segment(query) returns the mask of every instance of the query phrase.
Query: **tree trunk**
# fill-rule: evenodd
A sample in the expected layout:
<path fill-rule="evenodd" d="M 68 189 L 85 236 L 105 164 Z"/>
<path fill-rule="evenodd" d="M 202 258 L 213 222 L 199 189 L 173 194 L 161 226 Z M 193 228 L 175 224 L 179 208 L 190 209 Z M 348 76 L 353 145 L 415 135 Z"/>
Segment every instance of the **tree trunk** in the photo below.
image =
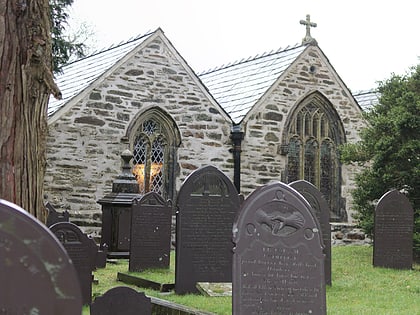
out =
<path fill-rule="evenodd" d="M 59 92 L 53 81 L 51 66 L 52 55 L 51 50 L 50 20 L 48 0 L 0 0 L 0 148 L 0 198 L 16 203 L 42 221 L 44 217 L 43 183 L 46 160 L 47 110 L 49 95 L 52 93 L 58 97 Z"/>

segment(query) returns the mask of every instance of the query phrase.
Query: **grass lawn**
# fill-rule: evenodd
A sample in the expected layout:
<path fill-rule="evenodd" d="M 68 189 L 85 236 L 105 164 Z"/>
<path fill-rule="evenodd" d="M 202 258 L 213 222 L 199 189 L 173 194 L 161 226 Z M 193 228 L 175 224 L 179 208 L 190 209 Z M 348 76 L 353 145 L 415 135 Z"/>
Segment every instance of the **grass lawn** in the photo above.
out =
<path fill-rule="evenodd" d="M 341 246 L 332 248 L 332 286 L 327 288 L 327 313 L 333 315 L 420 315 L 420 265 L 415 265 L 413 270 L 396 270 L 381 268 L 373 268 L 372 263 L 373 248 L 368 246 Z M 149 295 L 164 299 L 221 315 L 231 315 L 231 297 L 207 297 L 195 295 L 178 296 L 174 294 L 163 295 L 156 291 L 130 286 Z M 126 285 L 116 280 L 116 276 L 118 272 L 128 273 L 128 260 L 122 260 L 117 264 L 108 263 L 106 268 L 95 271 L 95 278 L 99 280 L 99 284 L 93 285 L 92 289 L 94 297 L 102 294 L 112 287 Z M 141 273 L 141 277 L 165 283 L 174 283 L 174 264 L 172 259 L 170 270 L 157 270 Z M 82 315 L 88 315 L 90 311 L 86 307 Z"/>

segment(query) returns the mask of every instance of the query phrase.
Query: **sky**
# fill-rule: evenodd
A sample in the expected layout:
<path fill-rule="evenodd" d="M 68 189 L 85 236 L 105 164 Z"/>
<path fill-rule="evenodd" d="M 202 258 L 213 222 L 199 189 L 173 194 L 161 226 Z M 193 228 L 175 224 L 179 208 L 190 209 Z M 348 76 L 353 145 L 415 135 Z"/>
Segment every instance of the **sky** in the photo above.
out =
<path fill-rule="evenodd" d="M 301 43 L 306 31 L 305 26 L 299 23 L 309 14 L 312 22 L 317 23 L 317 27 L 311 29 L 311 34 L 348 88 L 354 92 L 371 89 L 377 87 L 377 82 L 389 79 L 392 73 L 403 75 L 407 74 L 412 66 L 420 64 L 420 1 L 416 0 L 287 0 L 118 0 L 75 0 L 70 10 L 70 30 L 77 30 L 80 24 L 86 24 L 93 35 L 85 43 L 97 49 L 102 49 L 156 29 L 160 27 L 177 50 L 192 68 L 198 73 L 241 59 Z"/>

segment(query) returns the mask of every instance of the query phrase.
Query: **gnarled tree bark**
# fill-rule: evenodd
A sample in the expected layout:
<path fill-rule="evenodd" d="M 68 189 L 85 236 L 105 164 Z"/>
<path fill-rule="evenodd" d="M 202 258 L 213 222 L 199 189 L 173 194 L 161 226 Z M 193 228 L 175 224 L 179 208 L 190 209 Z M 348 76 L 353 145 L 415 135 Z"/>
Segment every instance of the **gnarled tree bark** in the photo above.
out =
<path fill-rule="evenodd" d="M 61 94 L 54 83 L 51 68 L 52 62 L 49 5 L 48 0 L 0 0 L 0 149 L 0 198 L 16 203 L 39 219 L 44 221 L 43 190 L 43 185 L 46 162 L 47 108 L 49 96 L 52 92 L 57 98 Z"/>

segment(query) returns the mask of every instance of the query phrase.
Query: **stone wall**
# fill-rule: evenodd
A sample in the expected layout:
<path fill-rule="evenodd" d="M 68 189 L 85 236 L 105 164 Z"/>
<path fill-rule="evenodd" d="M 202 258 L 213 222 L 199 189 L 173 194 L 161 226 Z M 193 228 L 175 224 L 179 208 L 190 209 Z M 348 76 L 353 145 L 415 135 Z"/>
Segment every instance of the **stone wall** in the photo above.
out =
<path fill-rule="evenodd" d="M 212 165 L 217 167 L 233 180 L 233 162 L 230 135 L 232 122 L 208 94 L 192 71 L 166 39 L 158 36 L 153 36 L 129 58 L 106 77 L 94 83 L 84 93 L 85 97 L 71 101 L 50 119 L 47 152 L 47 170 L 45 178 L 45 191 L 48 199 L 58 211 L 68 210 L 73 221 L 77 220 L 79 225 L 99 226 L 101 213 L 98 200 L 110 192 L 113 181 L 119 173 L 121 164 L 120 153 L 133 145 L 127 142 L 127 130 L 136 118 L 148 109 L 159 107 L 174 121 L 179 131 L 181 142 L 175 157 L 175 191 L 179 190 L 184 179 L 194 170 L 205 165 Z M 361 112 L 331 67 L 318 47 L 310 47 L 303 58 L 294 63 L 281 79 L 249 114 L 242 125 L 245 136 L 242 144 L 241 167 L 241 191 L 245 196 L 259 186 L 273 180 L 280 180 L 286 166 L 286 156 L 281 154 L 282 135 L 287 117 L 295 105 L 311 92 L 318 91 L 327 97 L 341 117 L 348 142 L 358 141 L 358 133 L 364 125 L 361 119 Z M 357 170 L 351 166 L 342 166 L 343 179 L 342 194 L 347 200 L 347 211 L 351 203 L 350 192 L 354 184 L 353 175 Z"/>
<path fill-rule="evenodd" d="M 283 134 L 287 118 L 295 106 L 307 96 L 316 91 L 325 96 L 332 104 L 338 114 L 341 118 L 345 133 L 346 141 L 352 143 L 359 140 L 358 134 L 365 124 L 362 118 L 362 112 L 339 78 L 335 76 L 334 72 L 322 52 L 315 46 L 310 46 L 303 58 L 298 59 L 283 75 L 283 76 L 267 95 L 261 100 L 259 105 L 253 108 L 245 119 L 243 126 L 245 133 L 242 149 L 242 192 L 247 194 L 258 186 L 265 184 L 271 180 L 282 180 L 282 173 L 286 169 L 287 157 L 280 154 Z M 342 170 L 342 195 L 346 200 L 346 208 L 349 220 L 352 219 L 350 208 L 352 203 L 350 193 L 355 184 L 353 176 L 357 171 L 356 167 L 343 165 Z"/>
<path fill-rule="evenodd" d="M 129 146 L 124 140 L 128 125 L 139 112 L 157 106 L 170 115 L 177 125 L 182 141 L 178 151 L 176 165 L 177 172 L 176 187 L 178 191 L 183 180 L 194 170 L 202 166 L 211 164 L 219 168 L 232 178 L 232 155 L 229 151 L 230 147 L 230 121 L 225 114 L 206 94 L 204 89 L 200 88 L 195 77 L 189 69 L 163 39 L 156 37 L 103 81 L 93 85 L 86 97 L 75 103 L 66 105 L 67 111 L 57 113 L 60 117 L 52 117 L 49 129 L 47 156 L 47 170 L 45 178 L 45 191 L 48 199 L 59 211 L 65 209 L 69 211 L 72 218 L 93 225 L 100 223 L 100 207 L 96 202 L 111 191 L 112 183 L 121 170 L 120 153 Z"/>

